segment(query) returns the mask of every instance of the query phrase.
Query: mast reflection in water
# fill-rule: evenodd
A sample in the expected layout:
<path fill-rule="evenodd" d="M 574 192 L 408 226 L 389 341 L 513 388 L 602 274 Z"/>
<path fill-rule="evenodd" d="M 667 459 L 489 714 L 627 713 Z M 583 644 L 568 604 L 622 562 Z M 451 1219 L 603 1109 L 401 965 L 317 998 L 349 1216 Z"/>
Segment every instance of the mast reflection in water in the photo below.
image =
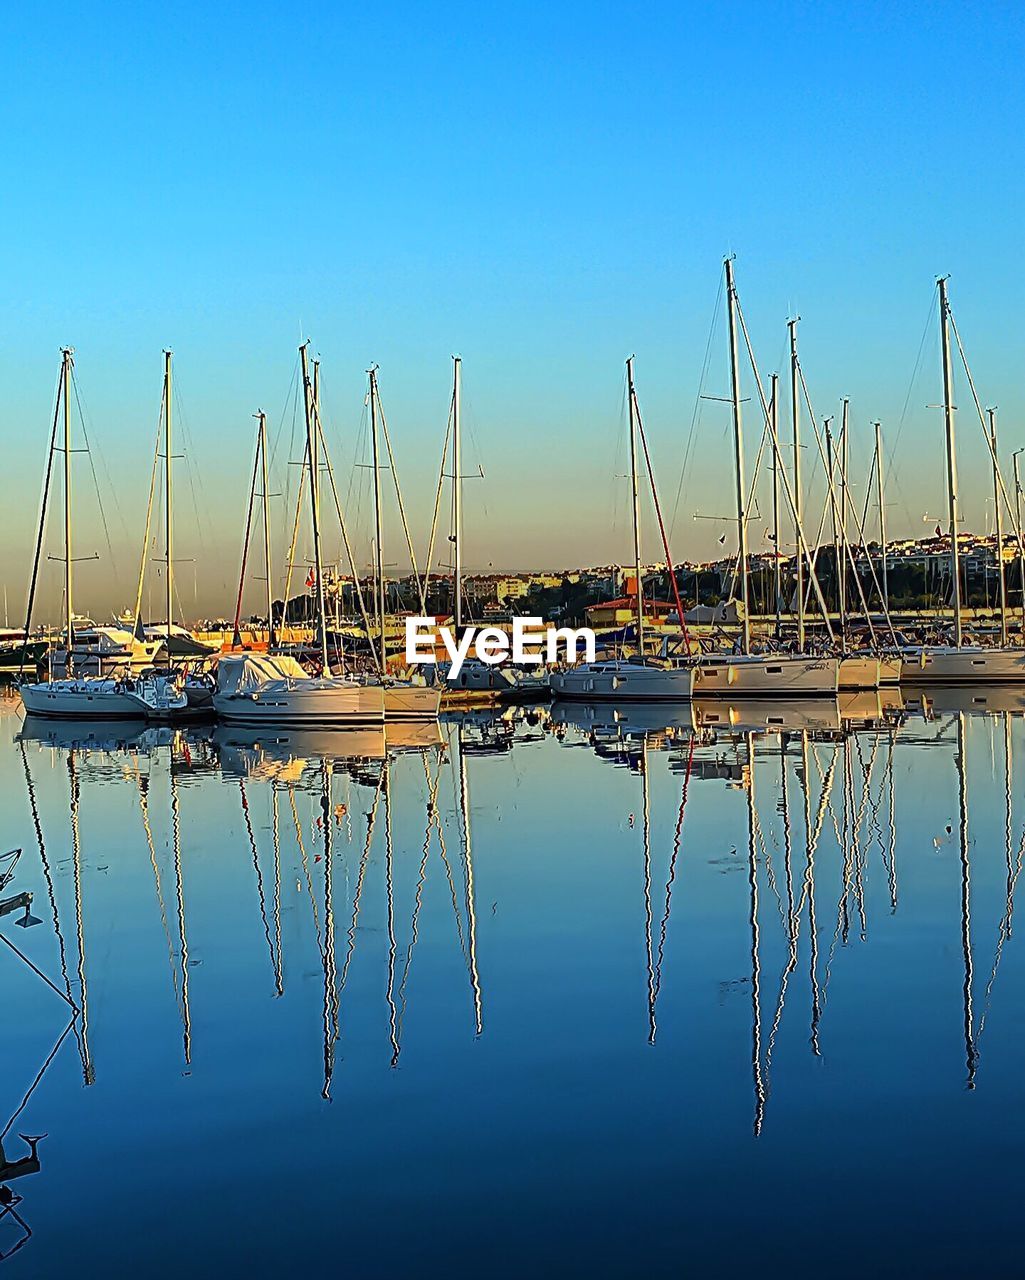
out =
<path fill-rule="evenodd" d="M 914 706 L 892 693 L 802 705 L 564 706 L 467 713 L 435 725 L 339 733 L 32 723 L 7 710 L 0 720 L 4 847 L 23 849 L 2 895 L 31 893 L 30 929 L 0 915 L 4 993 L 0 1159 L 0 1252 L 28 1274 L 52 1274 L 73 1258 L 77 1275 L 272 1272 L 302 1268 L 493 1274 L 755 1268 L 857 1274 L 866 1269 L 956 1270 L 1015 1256 L 1007 1198 L 986 1193 L 1016 1175 L 1021 1148 L 1024 967 L 1013 916 L 1025 852 L 1025 812 L 1013 785 L 1025 733 L 1020 695 L 936 689 Z M 834 1246 L 853 1222 L 864 1228 L 853 1251 Z"/>

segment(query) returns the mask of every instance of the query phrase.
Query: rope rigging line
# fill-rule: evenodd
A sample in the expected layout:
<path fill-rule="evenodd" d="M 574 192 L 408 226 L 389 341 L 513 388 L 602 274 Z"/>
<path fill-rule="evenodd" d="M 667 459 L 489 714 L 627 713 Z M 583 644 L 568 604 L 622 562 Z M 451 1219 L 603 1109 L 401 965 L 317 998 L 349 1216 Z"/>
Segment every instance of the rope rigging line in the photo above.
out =
<path fill-rule="evenodd" d="M 889 449 L 886 465 L 888 481 L 896 488 L 902 510 L 906 518 L 911 522 L 911 512 L 900 481 L 900 473 L 895 464 L 895 460 L 905 424 L 913 392 L 917 381 L 932 323 L 934 305 L 931 296 L 914 366 L 895 434 Z"/>
<path fill-rule="evenodd" d="M 24 640 L 18 674 L 20 678 L 24 671 L 25 661 L 35 599 L 43 545 L 45 540 L 46 523 L 56 447 L 56 442 L 60 409 L 60 393 L 63 376 L 63 364 L 55 390 L 53 421 L 41 494 L 35 551 L 26 602 L 26 618 L 24 630 Z"/>
<path fill-rule="evenodd" d="M 1017 516 L 1008 496 L 1003 480 L 992 438 L 987 427 L 982 407 L 954 318 L 952 311 L 948 305 L 948 316 L 965 372 L 984 438 L 987 444 L 997 484 L 1019 545 L 1021 545 L 1022 532 L 1017 523 Z"/>
<path fill-rule="evenodd" d="M 431 527 L 425 562 L 425 590 L 429 592 L 429 581 L 434 554 L 434 550 L 445 476 L 445 469 L 451 437 L 453 424 L 455 395 L 454 390 L 450 399 L 448 418 L 442 452 Z"/>
<path fill-rule="evenodd" d="M 871 556 L 869 555 L 863 526 L 860 522 L 849 491 L 849 484 L 841 483 L 841 500 L 846 497 L 847 505 L 851 507 L 857 527 L 861 547 L 864 551 L 871 575 L 874 588 L 882 604 L 892 643 L 896 646 L 898 642 Z M 832 502 L 837 502 L 836 491 L 814 412 L 802 365 L 798 362 L 798 371 L 801 387 L 808 410 L 821 462 L 828 481 L 829 497 Z M 873 645 L 876 643 L 876 634 L 861 581 L 846 532 L 846 514 L 841 510 L 841 526 L 844 531 L 842 540 Z M 817 559 L 818 546 L 814 554 Z"/>
<path fill-rule="evenodd" d="M 669 529 L 669 538 L 673 536 L 685 482 L 691 459 L 703 399 L 702 394 L 706 383 L 721 306 L 724 280 L 720 277 L 702 364 L 698 388 L 691 419 L 672 516 Z"/>
<path fill-rule="evenodd" d="M 93 457 L 94 451 L 90 443 L 85 416 L 80 398 L 78 384 L 72 363 L 71 370 L 71 384 L 78 410 L 81 427 L 95 492 L 108 553 L 114 578 L 115 586 L 120 593 L 120 579 L 111 541 L 102 497 Z M 101 454 L 100 462 L 109 486 L 115 492 Z M 115 506 L 127 540 L 128 534 L 116 500 Z"/>
<path fill-rule="evenodd" d="M 417 586 L 421 615 L 426 615 L 425 588 L 418 569 L 413 545 L 400 488 L 397 470 L 384 410 L 378 389 L 377 404 L 397 501 L 401 523 L 407 546 L 412 572 Z"/>
<path fill-rule="evenodd" d="M 173 388 L 173 394 L 178 417 L 177 421 L 185 442 L 185 449 L 183 460 L 192 500 L 196 531 L 200 550 L 205 565 L 215 561 L 223 566 L 224 560 L 220 557 L 214 557 L 207 551 L 208 539 L 204 535 L 204 521 L 200 514 L 200 495 L 205 500 L 201 470 L 192 465 L 192 458 L 196 451 L 187 417 L 185 413 L 179 384 L 180 380 L 176 377 Z M 222 572 L 219 583 L 222 589 L 227 590 L 227 581 Z"/>
<path fill-rule="evenodd" d="M 658 497 L 654 473 L 639 407 L 634 393 L 634 409 L 645 460 L 659 530 L 666 559 L 667 572 L 677 609 L 683 640 L 688 653 L 690 649 L 690 637 L 688 632 L 664 523 Z M 643 612 L 643 595 L 642 582 L 637 582 L 637 588 Z"/>
<path fill-rule="evenodd" d="M 134 615 L 134 626 L 139 627 L 146 566 L 150 552 L 150 536 L 160 452 L 161 423 L 164 410 L 164 392 L 162 387 L 156 431 L 156 437 L 144 535 Z"/>
<path fill-rule="evenodd" d="M 802 524 L 796 517 L 796 506 L 786 470 L 780 465 L 781 453 L 776 433 L 770 428 L 774 453 L 787 502 L 795 521 L 799 547 L 798 554 L 803 554 L 830 641 L 835 639 L 826 604 L 805 537 Z M 764 420 L 770 422 L 769 409 L 740 302 L 739 295 L 735 293 L 734 298 L 737 315 L 757 388 Z"/>

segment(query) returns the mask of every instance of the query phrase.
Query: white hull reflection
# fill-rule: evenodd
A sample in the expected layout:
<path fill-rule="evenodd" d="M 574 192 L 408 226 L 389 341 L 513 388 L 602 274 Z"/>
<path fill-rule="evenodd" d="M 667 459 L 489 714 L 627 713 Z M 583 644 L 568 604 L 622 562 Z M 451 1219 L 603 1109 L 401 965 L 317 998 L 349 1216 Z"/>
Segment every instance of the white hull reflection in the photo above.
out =
<path fill-rule="evenodd" d="M 818 698 L 807 697 L 793 703 L 777 702 L 761 698 L 738 700 L 718 698 L 695 700 L 693 704 L 693 721 L 695 729 L 712 729 L 733 732 L 773 733 L 807 731 L 811 733 L 840 730 L 841 722 L 837 697 Z"/>
<path fill-rule="evenodd" d="M 410 723 L 335 729 L 294 729 L 221 724 L 214 730 L 212 740 L 217 751 L 222 773 L 227 776 L 297 783 L 309 770 L 320 770 L 324 761 L 339 763 L 382 761 L 391 755 L 407 752 L 422 752 L 440 747 L 443 741 L 438 723 Z"/>
<path fill-rule="evenodd" d="M 841 729 L 840 709 L 836 698 L 805 698 L 791 702 L 778 702 L 761 698 L 740 700 L 715 697 L 674 704 L 666 703 L 557 702 L 552 706 L 552 723 L 566 724 L 585 731 L 617 729 L 624 736 L 663 733 L 671 735 L 711 729 L 732 732 L 829 732 Z M 878 697 L 872 695 L 872 707 L 878 705 Z"/>
<path fill-rule="evenodd" d="M 980 714 L 1025 713 L 1025 685 L 1011 684 L 987 688 L 962 684 L 953 686 L 931 685 L 917 693 L 918 707 L 924 715 L 961 713 Z"/>
<path fill-rule="evenodd" d="M 903 681 L 908 684 L 941 683 L 945 684 L 978 683 L 1025 682 L 1025 648 L 943 647 L 927 647 L 906 650 L 903 655 Z"/>
<path fill-rule="evenodd" d="M 607 702 L 589 703 L 573 700 L 555 702 L 550 710 L 553 724 L 564 724 L 585 731 L 617 729 L 624 735 L 657 733 L 678 730 L 689 732 L 694 728 L 693 706 L 691 702 L 672 703 L 668 702 L 625 702 L 619 703 Z"/>
<path fill-rule="evenodd" d="M 898 688 L 883 688 L 876 690 L 845 691 L 840 693 L 838 700 L 840 719 L 845 725 L 856 724 L 865 725 L 887 723 L 896 723 L 903 714 L 905 707 L 904 700 Z"/>
<path fill-rule="evenodd" d="M 146 725 L 140 718 L 119 720 L 86 721 L 77 719 L 67 720 L 30 715 L 26 716 L 18 736 L 20 741 L 48 749 L 63 750 L 117 752 L 127 750 L 145 752 L 167 746 L 173 741 L 176 731 L 173 727 Z"/>

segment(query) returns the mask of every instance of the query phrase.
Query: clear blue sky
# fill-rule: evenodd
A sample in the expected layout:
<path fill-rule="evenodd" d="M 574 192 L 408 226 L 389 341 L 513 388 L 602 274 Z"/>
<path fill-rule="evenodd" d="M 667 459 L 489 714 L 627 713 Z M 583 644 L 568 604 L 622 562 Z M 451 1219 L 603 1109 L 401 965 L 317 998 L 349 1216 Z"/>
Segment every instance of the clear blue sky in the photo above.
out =
<path fill-rule="evenodd" d="M 206 528 L 181 509 L 180 554 L 198 559 L 185 608 L 228 611 L 250 465 L 253 409 L 265 407 L 278 431 L 302 331 L 323 358 L 325 405 L 341 470 L 351 465 L 368 363 L 376 360 L 418 542 L 425 543 L 455 351 L 463 354 L 468 413 L 488 480 L 467 488 L 469 563 L 521 567 L 621 560 L 627 553 L 621 450 L 623 359 L 632 352 L 666 507 L 673 507 L 725 252 L 731 251 L 763 371 L 779 366 L 788 314 L 799 312 L 803 361 L 820 416 L 851 395 L 856 454 L 867 467 L 869 422 L 880 417 L 897 447 L 891 528 L 916 533 L 943 499 L 934 329 L 917 383 L 908 394 L 937 273 L 944 272 L 984 400 L 1000 405 L 1003 453 L 1025 442 L 1021 325 L 1025 16 L 1014 4 L 542 5 L 208 6 L 49 6 L 45 22 L 7 22 L 2 60 L 4 302 L 0 310 L 0 429 L 7 479 L 2 570 L 14 615 L 21 605 L 60 344 L 72 343 L 94 443 L 119 499 L 107 503 L 119 573 L 82 565 L 78 603 L 98 613 L 131 603 L 160 388 L 162 347 L 173 346 Z M 724 407 L 705 401 L 673 538 L 678 557 L 711 554 L 719 529 L 691 515 L 728 508 L 731 476 Z M 965 518 L 983 528 L 988 483 L 966 397 L 961 393 Z M 726 392 L 723 323 L 719 318 L 705 393 Z M 82 552 L 102 547 L 82 474 Z M 402 560 L 397 528 L 387 558 Z M 758 434 L 751 404 L 749 452 Z"/>

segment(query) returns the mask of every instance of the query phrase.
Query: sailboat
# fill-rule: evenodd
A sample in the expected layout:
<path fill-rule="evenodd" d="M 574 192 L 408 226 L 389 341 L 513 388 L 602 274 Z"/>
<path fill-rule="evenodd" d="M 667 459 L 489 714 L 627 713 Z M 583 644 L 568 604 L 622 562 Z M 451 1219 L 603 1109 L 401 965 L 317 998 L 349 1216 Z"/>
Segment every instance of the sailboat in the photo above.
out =
<path fill-rule="evenodd" d="M 695 669 L 693 687 L 694 697 L 716 694 L 740 698 L 755 696 L 825 696 L 835 698 L 838 688 L 838 663 L 834 657 L 797 653 L 752 653 L 748 598 L 748 545 L 738 342 L 738 318 L 749 354 L 753 358 L 734 280 L 732 258 L 727 258 L 724 264 L 730 352 L 732 414 L 734 439 L 737 519 L 739 546 L 738 568 L 742 609 L 741 653 L 726 655 L 703 655 Z M 812 583 L 821 600 L 821 592 L 813 570 L 801 523 L 799 498 L 795 495 L 800 487 L 799 470 L 795 474 L 794 493 L 782 464 L 775 424 L 755 368 L 755 378 L 772 444 L 776 468 L 794 515 L 798 542 L 798 599 L 803 598 L 802 553 L 812 573 Z M 799 647 L 803 649 L 803 626 L 799 635 Z"/>
<path fill-rule="evenodd" d="M 375 584 L 376 612 L 378 624 L 380 687 L 383 694 L 385 719 L 390 721 L 437 720 L 440 711 L 441 691 L 422 682 L 400 679 L 389 674 L 387 666 L 384 563 L 382 538 L 383 524 L 379 438 L 380 405 L 377 382 L 377 366 L 368 371 L 369 387 L 370 428 L 374 482 L 375 549 Z M 393 478 L 396 484 L 396 494 L 401 504 L 393 458 L 391 458 Z M 419 582 L 415 563 L 412 564 L 414 578 Z M 408 546 L 412 560 L 412 543 Z M 425 608 L 421 599 L 421 612 Z"/>
<path fill-rule="evenodd" d="M 640 425 L 633 371 L 633 356 L 626 361 L 627 372 L 635 586 L 637 658 L 617 658 L 591 663 L 576 664 L 550 672 L 549 681 L 554 697 L 567 700 L 625 702 L 635 700 L 687 701 L 692 695 L 695 682 L 695 664 L 690 657 L 675 661 L 667 656 L 661 659 L 646 659 L 644 649 L 645 638 L 637 446 Z M 667 571 L 675 592 L 676 584 L 670 556 L 666 547 Z M 682 606 L 677 593 L 677 607 L 685 639 L 686 631 Z M 657 500 L 652 482 L 652 494 Z"/>
<path fill-rule="evenodd" d="M 70 404 L 73 350 L 65 347 L 62 352 L 62 363 L 44 487 L 44 496 L 29 594 L 25 632 L 29 632 L 42 548 L 54 454 L 57 450 L 58 419 L 63 418 L 64 515 L 64 574 L 65 644 L 63 668 L 67 674 L 65 678 L 23 683 L 19 690 L 26 712 L 42 716 L 68 718 L 165 718 L 186 707 L 187 700 L 178 680 L 154 674 L 133 675 L 130 668 L 118 675 L 74 677 L 76 633 L 73 606 L 72 489 L 71 460 L 71 415 Z"/>
<path fill-rule="evenodd" d="M 444 683 L 444 703 L 448 707 L 494 702 L 526 701 L 548 696 L 548 677 L 541 665 L 534 671 L 510 663 L 502 664 L 486 663 L 477 657 L 467 657 L 454 675 L 451 662 L 437 663 L 436 671 Z M 452 576 L 452 604 L 454 629 L 458 638 L 466 627 L 462 581 L 463 549 L 463 502 L 461 357 L 453 356 L 453 384 L 449 430 L 452 441 L 452 496 L 450 540 L 453 553 Z M 446 471 L 449 437 L 446 433 L 442 456 L 435 511 L 426 563 L 425 583 L 429 579 L 438 514 Z"/>
<path fill-rule="evenodd" d="M 950 336 L 953 319 L 947 295 L 947 278 L 937 280 L 943 381 L 948 510 L 950 533 L 950 572 L 953 596 L 954 644 L 913 647 L 904 650 L 903 678 L 909 683 L 959 683 L 1025 681 L 1025 649 L 1009 646 L 1006 641 L 1006 598 L 1001 599 L 1002 641 L 1001 646 L 989 647 L 964 643 L 962 620 L 962 598 L 959 549 L 959 524 L 955 435 L 955 414 Z M 1006 498 L 1000 478 L 993 438 L 986 436 L 993 459 L 998 514 L 1000 510 L 1000 497 Z M 958 336 L 958 345 L 976 408 L 981 412 L 970 371 Z M 1002 547 L 998 547 L 998 559 L 1002 554 Z M 1021 531 L 1019 527 L 1016 532 L 1020 541 Z M 1001 558 L 1000 569 L 1002 579 L 1003 567 Z"/>
<path fill-rule="evenodd" d="M 332 675 L 329 663 L 321 540 L 321 522 L 312 390 L 308 366 L 308 342 L 300 346 L 307 440 L 306 449 L 311 508 L 321 676 L 310 676 L 293 658 L 283 655 L 247 653 L 223 655 L 217 666 L 217 688 L 213 696 L 214 710 L 225 721 L 249 723 L 327 725 L 358 725 L 384 723 L 385 705 L 383 687 Z"/>
<path fill-rule="evenodd" d="M 131 628 L 107 624 L 98 624 L 90 618 L 76 615 L 73 621 L 73 640 L 68 646 L 66 631 L 62 637 L 63 644 L 54 650 L 50 659 L 51 674 L 55 677 L 75 672 L 93 675 L 104 675 L 131 669 L 140 669 L 150 666 L 162 647 L 162 637 L 138 636 Z"/>
<path fill-rule="evenodd" d="M 843 397 L 840 432 L 834 448 L 831 415 L 823 422 L 825 442 L 817 429 L 810 396 L 798 355 L 795 318 L 788 322 L 789 333 L 796 515 L 800 519 L 801 497 L 799 451 L 800 396 L 802 392 L 809 409 L 815 441 L 826 479 L 826 496 L 810 568 L 813 573 L 821 547 L 820 540 L 827 513 L 831 516 L 835 600 L 839 623 L 838 652 L 838 688 L 844 691 L 876 689 L 885 683 L 897 683 L 900 672 L 900 661 L 884 656 L 848 535 L 848 510 L 851 514 L 872 580 L 882 602 L 884 617 L 894 648 L 897 643 L 884 593 L 879 584 L 865 538 L 863 520 L 852 503 L 848 481 L 849 442 L 850 438 L 849 397 Z M 852 581 L 867 631 L 867 637 L 853 638 L 848 627 L 848 583 Z M 798 560 L 797 635 L 798 649 L 804 648 L 806 594 L 801 581 L 801 564 Z"/>

